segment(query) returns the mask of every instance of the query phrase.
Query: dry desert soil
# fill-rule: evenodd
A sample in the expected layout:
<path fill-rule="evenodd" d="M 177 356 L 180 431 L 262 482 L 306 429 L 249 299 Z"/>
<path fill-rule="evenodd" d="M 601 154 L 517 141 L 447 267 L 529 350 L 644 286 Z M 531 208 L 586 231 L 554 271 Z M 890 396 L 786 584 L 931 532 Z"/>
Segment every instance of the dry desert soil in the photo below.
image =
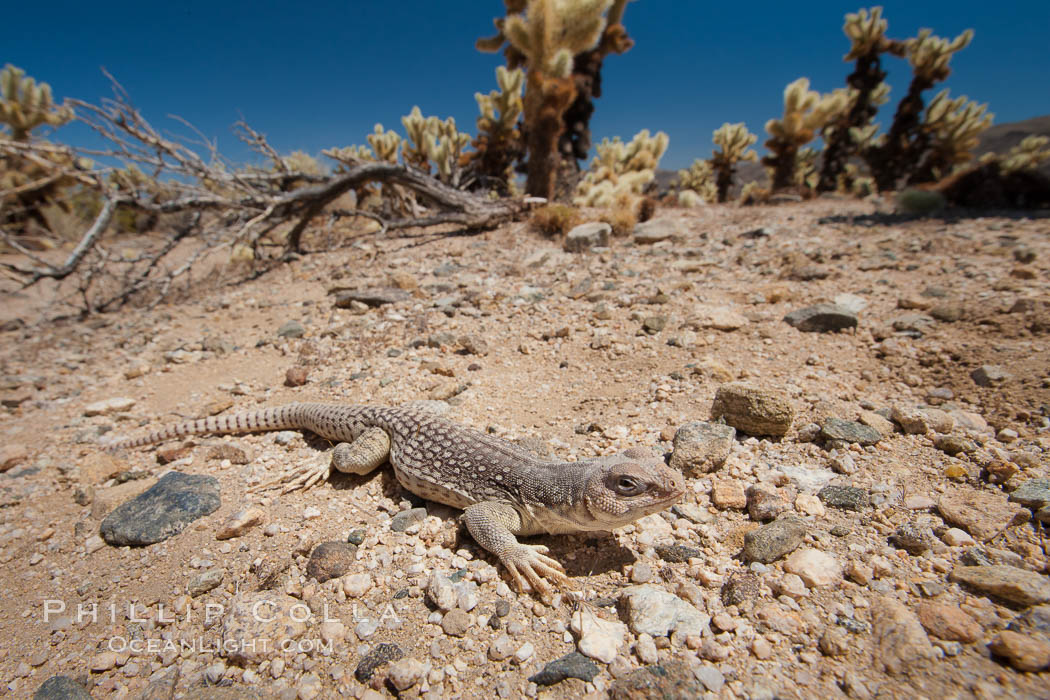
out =
<path fill-rule="evenodd" d="M 905 218 L 880 201 L 818 200 L 772 207 L 663 209 L 640 231 L 585 252 L 568 252 L 521 221 L 484 234 L 392 236 L 306 256 L 238 286 L 200 285 L 171 304 L 75 320 L 34 322 L 36 297 L 7 294 L 2 320 L 24 317 L 0 334 L 0 588 L 0 685 L 8 697 L 185 698 L 389 697 L 1036 698 L 1050 696 L 1050 585 L 1046 531 L 1050 464 L 1050 219 L 1035 212 Z M 719 389 L 761 398 L 791 423 L 783 436 L 736 433 L 722 455 L 686 468 L 687 493 L 676 507 L 613 533 L 533 537 L 564 565 L 574 585 L 551 603 L 511 589 L 498 562 L 460 530 L 454 509 L 421 501 L 398 485 L 387 467 L 367 476 L 338 475 L 304 492 L 249 491 L 285 469 L 325 462 L 332 445 L 301 432 L 193 437 L 108 455 L 99 444 L 175 421 L 306 400 L 393 405 L 421 401 L 457 421 L 569 461 L 641 446 L 689 464 L 689 423 L 710 421 Z M 105 518 L 170 472 L 215 478 L 189 481 L 181 506 L 212 504 L 155 545 L 123 546 L 101 536 Z M 787 313 L 830 302 L 857 325 L 836 332 L 802 331 L 783 320 Z M 387 304 L 334 306 L 334 288 L 396 290 Z M 732 414 L 725 421 L 746 428 L 749 416 Z M 260 601 L 273 616 L 248 614 Z"/>

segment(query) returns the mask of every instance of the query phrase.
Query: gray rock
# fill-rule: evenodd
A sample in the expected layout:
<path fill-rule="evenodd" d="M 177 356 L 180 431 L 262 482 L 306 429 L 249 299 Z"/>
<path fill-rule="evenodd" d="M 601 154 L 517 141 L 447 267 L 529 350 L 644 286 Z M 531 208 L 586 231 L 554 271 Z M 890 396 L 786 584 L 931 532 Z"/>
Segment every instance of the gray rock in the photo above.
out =
<path fill-rule="evenodd" d="M 599 667 L 592 661 L 578 651 L 574 651 L 546 664 L 541 671 L 528 678 L 530 682 L 543 686 L 553 685 L 569 678 L 575 678 L 588 682 L 592 681 L 599 672 Z"/>
<path fill-rule="evenodd" d="M 655 637 L 668 636 L 684 638 L 691 635 L 702 636 L 708 628 L 710 617 L 686 601 L 651 584 L 627 587 L 622 591 L 620 600 L 625 610 L 627 622 L 633 632 L 637 634 L 645 633 Z"/>
<path fill-rule="evenodd" d="M 91 696 L 84 687 L 68 676 L 57 675 L 49 678 L 41 684 L 33 696 L 33 700 L 91 700 Z"/>
<path fill-rule="evenodd" d="M 788 507 L 788 503 L 783 499 L 774 487 L 762 484 L 753 484 L 746 489 L 747 509 L 751 519 L 760 522 L 766 522 L 774 519 Z"/>
<path fill-rule="evenodd" d="M 724 419 L 727 424 L 746 434 L 757 436 L 783 436 L 789 431 L 795 415 L 795 408 L 787 397 L 783 393 L 760 388 L 742 383 L 733 383 L 720 386 L 716 394 L 711 411 L 712 419 Z"/>
<path fill-rule="evenodd" d="M 1040 574 L 1006 565 L 993 565 L 989 566 L 956 566 L 948 577 L 953 581 L 957 582 L 977 591 L 1018 605 L 1026 606 L 1050 603 L 1050 579 Z"/>
<path fill-rule="evenodd" d="M 401 302 L 411 299 L 411 294 L 407 291 L 395 288 L 379 288 L 375 289 L 355 290 L 342 290 L 336 293 L 334 304 L 337 308 L 351 308 L 354 302 L 362 303 L 370 307 L 374 307 Z"/>
<path fill-rule="evenodd" d="M 935 322 L 933 318 L 925 314 L 914 312 L 899 315 L 892 320 L 891 324 L 895 331 L 918 333 L 917 334 L 921 335 L 927 331 Z"/>
<path fill-rule="evenodd" d="M 870 506 L 870 497 L 867 491 L 851 486 L 829 485 L 821 489 L 817 496 L 828 506 L 846 510 L 860 511 Z"/>
<path fill-rule="evenodd" d="M 933 543 L 933 535 L 927 528 L 923 528 L 911 523 L 905 523 L 898 527 L 890 539 L 894 545 L 914 556 L 918 556 L 929 550 Z"/>
<path fill-rule="evenodd" d="M 280 326 L 277 332 L 277 336 L 285 338 L 301 338 L 305 333 L 305 327 L 299 321 L 293 320 L 289 320 Z"/>
<path fill-rule="evenodd" d="M 713 423 L 701 421 L 693 421 L 685 424 L 678 428 L 673 439 L 673 451 L 670 460 L 670 466 L 687 474 L 705 473 L 714 471 L 721 467 L 730 454 L 737 430 L 723 423 Z"/>
<path fill-rule="evenodd" d="M 934 441 L 935 447 L 948 455 L 969 454 L 976 452 L 977 446 L 975 442 L 967 438 L 957 435 L 938 435 Z"/>
<path fill-rule="evenodd" d="M 867 446 L 876 444 L 881 438 L 881 434 L 876 429 L 858 422 L 829 417 L 821 427 L 821 436 L 826 440 L 835 440 Z"/>
<path fill-rule="evenodd" d="M 1045 635 L 1050 636 L 1050 605 L 1043 604 L 1031 607 L 1026 610 L 1013 621 L 1009 624 L 1010 629 L 1022 629 L 1026 628 L 1038 631 Z"/>
<path fill-rule="evenodd" d="M 422 522 L 427 517 L 427 509 L 423 507 L 419 507 L 399 512 L 391 518 L 390 525 L 391 532 L 404 532 L 411 526 Z"/>
<path fill-rule="evenodd" d="M 376 669 L 384 664 L 403 658 L 404 652 L 397 644 L 389 643 L 380 643 L 360 660 L 355 671 L 355 678 L 362 683 L 368 683 L 374 675 Z"/>
<path fill-rule="evenodd" d="M 794 311 L 786 315 L 783 320 L 790 325 L 803 332 L 824 332 L 837 331 L 850 328 L 856 328 L 858 324 L 858 319 L 856 314 L 848 309 L 836 304 L 823 303 Z"/>
<path fill-rule="evenodd" d="M 1050 504 L 1050 479 L 1042 478 L 1036 479 L 1029 479 L 1022 484 L 1010 494 L 1009 500 L 1020 504 L 1032 510 L 1038 510 Z"/>
<path fill-rule="evenodd" d="M 702 664 L 693 668 L 693 672 L 696 677 L 706 688 L 709 691 L 716 694 L 720 692 L 725 683 L 725 679 L 722 673 L 716 667 L 706 664 Z"/>
<path fill-rule="evenodd" d="M 667 326 L 667 316 L 655 315 L 644 318 L 642 326 L 644 331 L 650 335 L 655 335 L 662 331 Z"/>
<path fill-rule="evenodd" d="M 107 543 L 114 546 L 136 546 L 153 544 L 167 539 L 179 533 L 190 523 L 217 510 L 221 504 L 218 481 L 214 477 L 201 475 L 189 475 L 177 472 L 169 472 L 148 489 L 133 499 L 122 504 L 112 511 L 101 523 L 100 534 Z"/>
<path fill-rule="evenodd" d="M 1011 373 L 1006 372 L 1003 368 L 997 365 L 983 365 L 972 372 L 970 376 L 978 386 L 986 387 L 990 387 L 1004 382 L 1012 377 Z"/>
<path fill-rule="evenodd" d="M 563 247 L 565 251 L 573 253 L 586 252 L 594 248 L 607 246 L 612 229 L 609 224 L 602 222 L 589 222 L 575 227 L 567 233 Z"/>
<path fill-rule="evenodd" d="M 720 589 L 720 597 L 724 606 L 739 605 L 743 602 L 756 599 L 760 594 L 760 582 L 758 576 L 749 572 L 740 572 L 732 574 Z"/>
<path fill-rule="evenodd" d="M 637 224 L 634 230 L 634 243 L 642 245 L 655 243 L 672 238 L 675 233 L 674 224 L 666 220 L 652 220 Z"/>
<path fill-rule="evenodd" d="M 357 547 L 349 542 L 337 541 L 327 541 L 317 545 L 310 554 L 306 569 L 307 575 L 320 583 L 346 575 L 353 563 Z"/>
<path fill-rule="evenodd" d="M 614 681 L 609 688 L 609 700 L 627 700 L 703 698 L 705 687 L 688 665 L 680 661 L 669 661 L 660 665 L 647 666 L 636 670 Z"/>
<path fill-rule="evenodd" d="M 669 545 L 658 545 L 654 548 L 657 554 L 662 560 L 672 563 L 680 563 L 688 561 L 691 558 L 703 558 L 704 555 L 702 551 L 696 548 L 683 545 L 673 544 Z"/>
<path fill-rule="evenodd" d="M 192 597 L 197 597 L 217 587 L 222 583 L 224 576 L 223 570 L 219 569 L 211 569 L 205 571 L 191 579 L 187 586 L 187 593 Z"/>
<path fill-rule="evenodd" d="M 785 516 L 773 522 L 746 533 L 744 539 L 743 555 L 745 560 L 751 562 L 755 561 L 767 564 L 777 560 L 796 549 L 802 543 L 807 531 L 807 527 L 804 521 L 794 516 Z"/>

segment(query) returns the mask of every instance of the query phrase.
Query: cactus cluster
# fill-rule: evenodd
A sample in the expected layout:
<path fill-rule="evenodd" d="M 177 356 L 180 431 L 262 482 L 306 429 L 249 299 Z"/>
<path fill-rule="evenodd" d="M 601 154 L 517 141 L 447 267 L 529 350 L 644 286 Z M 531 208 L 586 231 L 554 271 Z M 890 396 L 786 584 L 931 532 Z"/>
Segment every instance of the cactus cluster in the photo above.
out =
<path fill-rule="evenodd" d="M 38 83 L 31 77 L 26 77 L 25 71 L 8 63 L 0 73 L 0 122 L 9 129 L 10 138 L 17 141 L 24 141 L 29 139 L 33 129 L 43 125 L 62 126 L 73 118 L 73 110 L 66 106 L 56 106 L 53 102 L 50 84 Z"/>
<path fill-rule="evenodd" d="M 513 183 L 513 163 L 523 155 L 522 137 L 518 124 L 523 111 L 522 90 L 524 82 L 524 72 L 517 68 L 511 70 L 499 65 L 496 71 L 498 89 L 487 94 L 475 93 L 480 113 L 477 122 L 478 133 L 473 142 L 474 152 L 469 156 L 476 175 L 483 185 L 491 185 L 502 194 L 511 191 Z"/>
<path fill-rule="evenodd" d="M 840 115 L 849 105 L 848 94 L 843 89 L 823 96 L 809 89 L 810 84 L 808 78 L 800 78 L 787 86 L 784 92 L 784 114 L 782 118 L 769 120 L 764 127 L 771 137 L 764 144 L 772 154 L 761 159 L 772 171 L 772 186 L 774 190 L 784 189 L 795 185 L 799 150 L 815 138 L 820 128 Z"/>
<path fill-rule="evenodd" d="M 678 189 L 677 200 L 680 205 L 688 207 L 694 207 L 717 201 L 718 191 L 714 181 L 714 171 L 710 161 L 697 158 L 687 170 L 679 170 L 677 174 L 677 185 Z"/>
<path fill-rule="evenodd" d="M 1019 144 L 1013 147 L 1002 159 L 1002 171 L 1009 173 L 1036 170 L 1043 161 L 1050 161 L 1050 137 L 1034 135 L 1026 136 Z"/>
<path fill-rule="evenodd" d="M 750 133 L 744 123 L 725 123 L 714 132 L 712 140 L 716 147 L 711 159 L 711 167 L 716 174 L 715 184 L 716 188 L 716 197 L 718 202 L 727 202 L 728 194 L 735 174 L 736 164 L 742 161 L 757 161 L 757 153 L 750 148 L 757 140 L 757 135 Z"/>
<path fill-rule="evenodd" d="M 573 202 L 578 206 L 607 207 L 637 198 L 654 178 L 656 168 L 669 143 L 669 137 L 661 131 L 652 136 L 648 130 L 642 130 L 627 144 L 618 139 L 605 139 L 596 147 L 597 155 L 590 170 L 579 184 Z"/>
<path fill-rule="evenodd" d="M 496 37 L 477 41 L 479 50 L 494 51 L 507 42 L 506 54 L 509 68 L 523 66 L 527 72 L 523 110 L 526 134 L 527 170 L 526 191 L 532 195 L 550 198 L 554 195 L 558 167 L 560 162 L 558 143 L 565 131 L 564 116 L 579 95 L 573 74 L 575 56 L 597 48 L 607 29 L 607 13 L 614 5 L 614 0 L 505 0 L 508 16 L 495 20 L 499 33 Z M 616 1 L 622 13 L 623 0 Z"/>

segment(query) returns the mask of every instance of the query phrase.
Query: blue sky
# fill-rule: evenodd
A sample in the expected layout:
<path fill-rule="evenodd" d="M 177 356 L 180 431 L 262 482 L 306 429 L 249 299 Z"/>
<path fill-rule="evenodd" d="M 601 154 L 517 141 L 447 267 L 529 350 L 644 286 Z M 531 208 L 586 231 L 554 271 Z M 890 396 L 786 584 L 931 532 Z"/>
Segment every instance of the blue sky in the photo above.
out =
<path fill-rule="evenodd" d="M 444 0 L 268 2 L 60 2 L 15 4 L 6 8 L 0 32 L 0 64 L 11 62 L 52 85 L 57 98 L 71 96 L 95 103 L 110 90 L 98 67 L 104 66 L 121 81 L 145 116 L 158 126 L 186 133 L 166 115 L 176 113 L 194 124 L 237 161 L 250 159 L 229 128 L 241 115 L 283 152 L 303 150 L 317 155 L 325 147 L 363 143 L 376 121 L 402 132 L 399 118 L 418 104 L 426 115 L 454 116 L 461 130 L 473 132 L 477 111 L 473 95 L 496 88 L 494 70 L 503 57 L 474 50 L 474 39 L 493 34 L 492 19 L 504 9 L 500 0 Z M 667 131 L 671 145 L 661 167 L 679 168 L 711 153 L 711 132 L 725 121 L 743 121 L 764 140 L 764 122 L 781 114 L 783 86 L 803 75 L 822 93 L 843 85 L 851 66 L 841 60 L 850 45 L 841 30 L 844 14 L 868 5 L 818 0 L 803 3 L 759 2 L 708 3 L 697 0 L 637 0 L 628 5 L 624 23 L 637 45 L 624 56 L 611 56 L 605 61 L 603 89 L 591 127 L 596 140 L 618 135 L 628 139 L 641 128 Z M 948 88 L 987 104 L 999 123 L 1050 114 L 1049 2 L 925 1 L 883 3 L 891 37 L 905 38 L 928 26 L 939 36 L 953 37 L 968 27 L 977 31 L 972 45 L 954 58 Z M 879 120 L 886 126 L 911 74 L 905 61 L 888 58 L 892 101 L 880 111 Z M 64 127 L 55 139 L 80 144 L 89 138 L 82 128 Z"/>

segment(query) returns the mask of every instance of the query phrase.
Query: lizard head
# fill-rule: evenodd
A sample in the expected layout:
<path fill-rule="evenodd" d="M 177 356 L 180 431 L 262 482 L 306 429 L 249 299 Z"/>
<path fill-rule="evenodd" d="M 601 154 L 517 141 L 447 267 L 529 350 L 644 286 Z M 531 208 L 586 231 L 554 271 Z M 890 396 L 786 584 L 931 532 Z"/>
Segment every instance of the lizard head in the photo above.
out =
<path fill-rule="evenodd" d="M 583 500 L 586 507 L 598 529 L 610 529 L 625 525 L 649 514 L 661 511 L 677 502 L 685 492 L 685 481 L 682 474 L 666 465 L 663 460 L 642 449 L 633 448 L 623 452 L 592 461 L 595 468 L 586 483 Z"/>

